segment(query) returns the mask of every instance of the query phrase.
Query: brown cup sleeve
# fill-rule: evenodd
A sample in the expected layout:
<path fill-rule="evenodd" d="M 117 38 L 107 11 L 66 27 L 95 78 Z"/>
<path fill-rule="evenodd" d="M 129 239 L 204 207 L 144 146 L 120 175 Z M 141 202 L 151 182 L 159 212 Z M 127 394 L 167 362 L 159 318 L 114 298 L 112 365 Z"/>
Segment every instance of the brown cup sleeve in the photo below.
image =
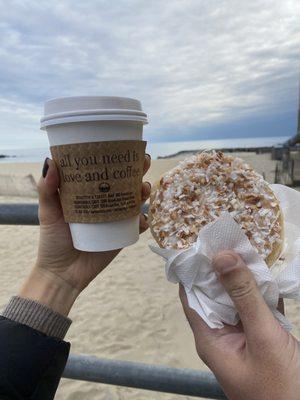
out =
<path fill-rule="evenodd" d="M 87 223 L 116 221 L 126 219 L 138 215 L 140 211 L 141 199 L 141 190 L 146 142 L 135 140 L 126 140 L 122 141 L 111 141 L 68 144 L 49 147 L 59 172 L 60 178 L 60 186 L 59 190 L 65 221 L 76 223 Z"/>

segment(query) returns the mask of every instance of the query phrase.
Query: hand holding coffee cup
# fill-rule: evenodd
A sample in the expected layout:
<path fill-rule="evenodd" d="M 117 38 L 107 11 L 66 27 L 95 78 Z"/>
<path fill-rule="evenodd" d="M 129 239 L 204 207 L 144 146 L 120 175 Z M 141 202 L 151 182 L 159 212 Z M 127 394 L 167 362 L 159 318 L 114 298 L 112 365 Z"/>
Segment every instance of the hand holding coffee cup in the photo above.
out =
<path fill-rule="evenodd" d="M 40 234 L 38 256 L 35 266 L 27 280 L 25 281 L 19 294 L 26 298 L 36 300 L 63 315 L 68 315 L 73 303 L 84 288 L 114 259 L 121 249 L 98 252 L 87 252 L 74 249 L 69 225 L 64 220 L 63 212 L 58 191 L 60 178 L 55 163 L 50 159 L 46 159 L 38 186 L 39 194 L 39 208 Z M 142 202 L 146 201 L 150 194 L 150 183 L 144 182 L 141 189 Z M 149 227 L 144 214 L 139 215 L 139 232 L 143 233 Z M 149 169 L 151 160 L 149 155 L 146 155 L 144 160 L 143 175 Z"/>

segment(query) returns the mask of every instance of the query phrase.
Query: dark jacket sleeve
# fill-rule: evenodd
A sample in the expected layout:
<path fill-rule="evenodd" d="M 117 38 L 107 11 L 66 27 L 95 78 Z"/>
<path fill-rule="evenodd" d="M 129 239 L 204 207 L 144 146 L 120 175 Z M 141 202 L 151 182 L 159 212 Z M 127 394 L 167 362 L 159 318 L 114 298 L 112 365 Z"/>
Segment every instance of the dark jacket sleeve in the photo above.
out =
<path fill-rule="evenodd" d="M 10 399 L 15 400 L 19 399 L 42 400 L 52 400 L 54 396 L 67 360 L 70 348 L 70 344 L 63 341 L 46 335 L 29 327 L 10 320 L 0 316 L 0 399 Z"/>

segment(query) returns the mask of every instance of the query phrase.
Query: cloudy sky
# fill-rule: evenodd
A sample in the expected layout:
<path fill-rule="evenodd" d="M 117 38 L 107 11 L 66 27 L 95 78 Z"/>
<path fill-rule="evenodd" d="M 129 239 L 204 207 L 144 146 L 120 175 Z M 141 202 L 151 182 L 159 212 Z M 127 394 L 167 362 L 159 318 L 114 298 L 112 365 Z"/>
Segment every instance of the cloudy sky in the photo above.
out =
<path fill-rule="evenodd" d="M 285 136 L 294 134 L 296 127 L 297 89 L 299 77 L 300 29 L 300 0 L 290 0 L 84 0 L 80 1 L 62 0 L 0 0 L 0 147 L 39 147 L 47 144 L 45 135 L 39 131 L 39 121 L 43 108 L 43 102 L 49 98 L 72 95 L 114 95 L 134 97 L 141 100 L 145 111 L 149 114 L 150 124 L 146 129 L 146 139 L 153 141 L 189 140 L 225 137 Z"/>

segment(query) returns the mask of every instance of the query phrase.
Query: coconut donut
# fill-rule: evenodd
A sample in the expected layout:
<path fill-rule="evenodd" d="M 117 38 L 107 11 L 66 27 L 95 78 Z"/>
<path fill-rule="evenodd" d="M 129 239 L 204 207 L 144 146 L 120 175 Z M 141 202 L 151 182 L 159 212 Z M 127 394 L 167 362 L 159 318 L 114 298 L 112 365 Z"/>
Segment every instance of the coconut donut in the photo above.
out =
<path fill-rule="evenodd" d="M 242 159 L 218 152 L 204 152 L 192 156 L 179 163 L 179 165 L 167 172 L 153 188 L 150 199 L 149 216 L 149 222 L 152 234 L 161 248 L 186 249 L 196 241 L 200 229 L 220 216 L 221 212 L 228 211 L 241 227 L 253 245 L 270 268 L 282 253 L 284 231 L 282 214 L 279 203 L 267 182 L 247 164 Z"/>

